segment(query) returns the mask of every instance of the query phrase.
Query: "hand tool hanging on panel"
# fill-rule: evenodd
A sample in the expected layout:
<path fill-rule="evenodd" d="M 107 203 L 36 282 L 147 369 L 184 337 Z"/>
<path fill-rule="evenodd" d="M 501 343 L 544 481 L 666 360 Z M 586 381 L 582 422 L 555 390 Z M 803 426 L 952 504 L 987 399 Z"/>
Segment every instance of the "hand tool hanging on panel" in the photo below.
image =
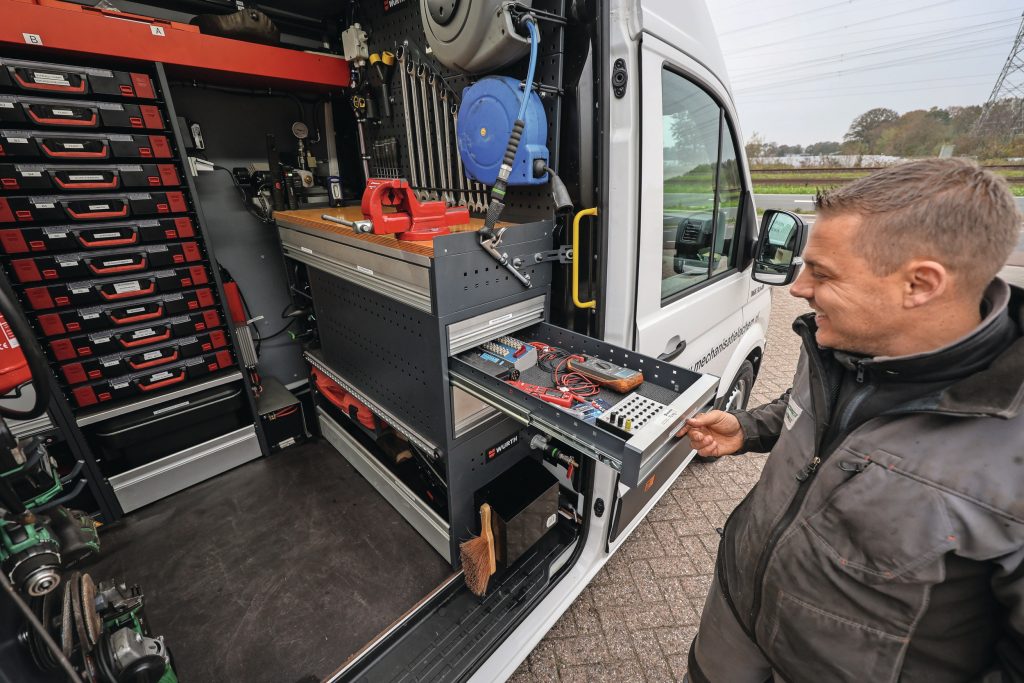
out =
<path fill-rule="evenodd" d="M 357 22 L 341 33 L 344 58 L 349 62 L 351 69 L 351 91 L 350 101 L 357 121 L 359 148 L 365 179 L 371 178 L 370 163 L 371 158 L 367 145 L 366 125 L 368 121 L 376 120 L 378 115 L 376 101 L 370 92 L 367 68 L 370 57 L 366 33 Z"/>

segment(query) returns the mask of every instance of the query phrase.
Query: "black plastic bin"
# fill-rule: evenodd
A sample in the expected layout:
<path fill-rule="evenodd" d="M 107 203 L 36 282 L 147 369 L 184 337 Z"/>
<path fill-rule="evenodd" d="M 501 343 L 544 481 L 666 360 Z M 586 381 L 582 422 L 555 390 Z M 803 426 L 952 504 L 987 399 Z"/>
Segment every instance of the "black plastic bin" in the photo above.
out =
<path fill-rule="evenodd" d="M 89 436 L 99 460 L 101 469 L 106 476 L 113 476 L 241 428 L 252 423 L 242 385 L 225 385 L 194 394 L 166 405 L 162 404 L 117 417 L 89 428 Z"/>

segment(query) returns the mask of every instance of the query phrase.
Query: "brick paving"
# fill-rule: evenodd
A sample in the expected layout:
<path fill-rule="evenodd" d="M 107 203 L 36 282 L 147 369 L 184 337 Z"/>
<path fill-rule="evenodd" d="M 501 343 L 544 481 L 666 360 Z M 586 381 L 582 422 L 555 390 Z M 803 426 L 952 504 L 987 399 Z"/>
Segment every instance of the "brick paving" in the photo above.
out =
<path fill-rule="evenodd" d="M 723 458 L 711 464 L 691 463 L 666 494 L 510 679 L 514 683 L 628 681 L 653 682 L 680 681 L 685 673 L 688 648 L 695 633 L 713 571 L 718 538 L 714 528 L 722 526 L 727 515 L 757 481 L 766 455 L 748 455 Z M 772 314 L 765 357 L 749 405 L 757 405 L 774 399 L 789 388 L 799 351 L 799 341 L 790 326 L 794 318 L 808 310 L 804 302 L 790 296 L 786 290 L 773 290 Z"/>

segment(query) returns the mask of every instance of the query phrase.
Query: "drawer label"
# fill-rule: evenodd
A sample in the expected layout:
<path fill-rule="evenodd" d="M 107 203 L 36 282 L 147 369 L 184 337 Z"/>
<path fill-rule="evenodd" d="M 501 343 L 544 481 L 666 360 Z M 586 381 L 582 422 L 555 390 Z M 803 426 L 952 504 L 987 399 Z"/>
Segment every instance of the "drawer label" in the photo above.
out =
<path fill-rule="evenodd" d="M 110 204 L 89 204 L 87 208 L 91 211 L 95 211 L 110 210 Z"/>
<path fill-rule="evenodd" d="M 98 318 L 100 314 L 98 313 L 83 313 L 79 316 L 84 320 L 89 320 Z"/>
<path fill-rule="evenodd" d="M 123 265 L 128 265 L 136 263 L 133 259 L 118 259 L 116 260 L 111 260 L 103 261 L 103 267 L 113 267 Z"/>
<path fill-rule="evenodd" d="M 59 261 L 58 263 L 59 267 L 64 268 L 76 266 L 78 262 L 76 261 Z"/>
<path fill-rule="evenodd" d="M 84 149 L 84 143 L 73 143 L 63 142 L 62 145 L 64 149 Z"/>
<path fill-rule="evenodd" d="M 51 202 L 43 202 L 37 203 L 33 202 L 35 207 L 41 209 L 51 209 L 55 208 L 55 204 Z"/>
<path fill-rule="evenodd" d="M 143 361 L 147 361 L 163 357 L 161 351 L 151 351 L 143 355 Z"/>
<path fill-rule="evenodd" d="M 72 294 L 76 294 L 76 295 L 88 293 L 90 288 L 86 287 L 81 287 L 77 288 L 73 287 L 70 290 Z"/>
<path fill-rule="evenodd" d="M 33 75 L 33 81 L 38 84 L 69 86 L 71 85 L 65 75 L 61 74 L 55 74 L 36 71 Z"/>
<path fill-rule="evenodd" d="M 163 413 L 173 411 L 190 405 L 190 401 L 186 400 L 186 401 L 162 408 L 153 410 L 151 414 L 155 416 Z"/>
<path fill-rule="evenodd" d="M 132 335 L 132 339 L 138 339 L 148 337 L 157 334 L 153 328 L 147 328 L 141 330 L 135 331 Z"/>
<path fill-rule="evenodd" d="M 21 173 L 22 177 L 42 177 L 42 173 L 38 171 L 22 171 Z"/>
<path fill-rule="evenodd" d="M 52 114 L 57 116 L 72 117 L 76 114 L 74 111 L 66 109 L 53 109 Z"/>
<path fill-rule="evenodd" d="M 14 103 L 12 102 L 4 101 L 0 101 L 0 108 L 7 109 L 13 109 L 14 107 Z"/>
<path fill-rule="evenodd" d="M 118 382 L 116 383 L 111 383 L 111 388 L 118 390 L 126 388 L 129 386 L 129 382 Z"/>
<path fill-rule="evenodd" d="M 149 380 L 154 382 L 173 377 L 173 373 L 168 371 L 164 371 L 153 375 L 149 377 Z"/>
<path fill-rule="evenodd" d="M 509 313 L 505 315 L 488 321 L 489 326 L 493 325 L 513 319 L 513 313 Z"/>
<path fill-rule="evenodd" d="M 120 361 L 116 359 L 109 359 L 101 361 L 101 364 L 105 367 L 111 367 L 119 365 Z"/>
<path fill-rule="evenodd" d="M 371 269 L 358 265 L 356 267 L 357 271 L 369 276 L 373 276 L 375 272 Z"/>
<path fill-rule="evenodd" d="M 111 341 L 111 337 L 107 336 L 108 337 L 98 337 L 91 340 L 95 343 L 99 343 L 101 344 L 105 343 L 109 343 Z"/>
<path fill-rule="evenodd" d="M 133 281 L 129 282 L 114 283 L 114 291 L 119 294 L 123 293 L 139 291 L 141 290 L 141 285 L 139 281 Z"/>
<path fill-rule="evenodd" d="M 28 138 L 16 138 L 10 137 L 12 138 L 6 138 L 9 144 L 28 144 Z"/>
<path fill-rule="evenodd" d="M 104 181 L 104 176 L 96 174 L 89 174 L 87 175 L 77 174 L 75 175 L 69 175 L 69 180 L 74 181 L 80 182 L 85 181 Z"/>
<path fill-rule="evenodd" d="M 138 307 L 134 308 L 128 309 L 125 312 L 126 314 L 131 315 L 144 312 L 146 310 L 145 307 Z"/>
<path fill-rule="evenodd" d="M 121 234 L 116 232 L 108 232 L 106 233 L 98 233 L 94 235 L 94 239 L 102 239 L 117 238 L 121 237 Z"/>

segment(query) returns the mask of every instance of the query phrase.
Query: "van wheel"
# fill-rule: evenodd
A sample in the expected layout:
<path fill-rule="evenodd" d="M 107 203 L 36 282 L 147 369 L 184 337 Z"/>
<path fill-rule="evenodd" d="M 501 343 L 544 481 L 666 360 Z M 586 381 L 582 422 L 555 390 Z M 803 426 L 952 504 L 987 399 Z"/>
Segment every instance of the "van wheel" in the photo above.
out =
<path fill-rule="evenodd" d="M 753 363 L 746 359 L 742 364 L 727 392 L 718 401 L 718 409 L 726 411 L 746 409 L 755 379 Z M 709 463 L 717 461 L 720 457 L 706 457 L 697 455 L 693 458 L 693 462 Z"/>

